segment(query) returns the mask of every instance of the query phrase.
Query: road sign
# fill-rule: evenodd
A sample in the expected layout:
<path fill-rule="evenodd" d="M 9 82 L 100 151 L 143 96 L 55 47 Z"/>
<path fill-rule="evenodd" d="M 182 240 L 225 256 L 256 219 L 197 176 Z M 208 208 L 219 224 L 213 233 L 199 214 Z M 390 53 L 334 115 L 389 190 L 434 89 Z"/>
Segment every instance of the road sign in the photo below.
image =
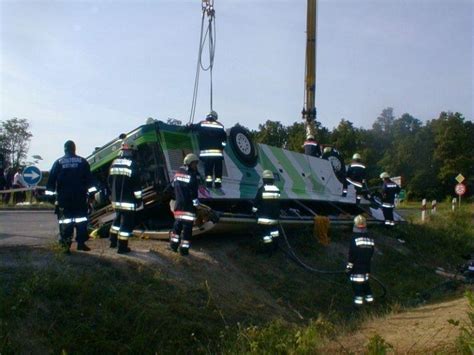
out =
<path fill-rule="evenodd" d="M 37 185 L 40 181 L 42 177 L 42 173 L 41 173 L 40 169 L 34 166 L 29 166 L 24 169 L 22 174 L 23 178 L 23 179 L 29 186 L 33 186 Z"/>
<path fill-rule="evenodd" d="M 460 185 L 465 179 L 465 178 L 462 174 L 458 174 L 455 178 L 455 179 Z"/>
<path fill-rule="evenodd" d="M 466 186 L 464 184 L 460 183 L 455 186 L 455 190 L 456 194 L 462 196 L 466 191 Z"/>

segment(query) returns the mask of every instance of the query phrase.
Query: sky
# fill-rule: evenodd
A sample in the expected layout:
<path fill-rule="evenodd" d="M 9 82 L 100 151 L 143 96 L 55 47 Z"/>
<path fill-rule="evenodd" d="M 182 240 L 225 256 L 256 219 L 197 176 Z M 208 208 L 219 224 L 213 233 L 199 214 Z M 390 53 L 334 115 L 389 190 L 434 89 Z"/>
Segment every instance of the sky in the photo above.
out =
<path fill-rule="evenodd" d="M 24 1 L 0 0 L 0 122 L 15 117 L 28 119 L 33 134 L 29 154 L 43 156 L 40 168 L 49 169 L 54 161 L 63 154 L 63 143 L 70 138 L 76 142 L 78 155 L 87 156 L 97 147 L 142 124 L 150 117 L 166 121 L 169 117 L 188 122 L 192 99 L 201 21 L 201 0 L 166 0 Z M 397 117 L 407 112 L 423 121 L 437 117 L 441 111 L 459 111 L 469 120 L 473 119 L 473 74 L 474 0 L 319 0 L 318 13 L 316 100 L 319 121 L 331 130 L 344 117 L 356 126 L 369 128 L 384 107 L 393 107 Z M 217 39 L 214 72 L 214 108 L 219 114 L 219 120 L 228 128 L 238 122 L 252 129 L 270 119 L 288 125 L 300 120 L 303 103 L 304 81 L 306 0 L 215 0 Z M 203 119 L 209 110 L 209 82 L 207 73 L 201 73 L 196 120 Z"/>

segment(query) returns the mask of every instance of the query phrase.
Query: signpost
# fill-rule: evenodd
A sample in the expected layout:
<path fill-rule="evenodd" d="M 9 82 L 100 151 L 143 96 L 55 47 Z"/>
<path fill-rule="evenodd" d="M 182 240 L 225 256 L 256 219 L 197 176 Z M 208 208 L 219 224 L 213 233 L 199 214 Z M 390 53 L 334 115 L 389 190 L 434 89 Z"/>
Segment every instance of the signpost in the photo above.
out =
<path fill-rule="evenodd" d="M 455 179 L 458 183 L 459 184 L 455 185 L 455 192 L 459 197 L 459 208 L 461 205 L 461 196 L 465 194 L 466 190 L 466 186 L 463 184 L 462 183 L 465 179 L 465 178 L 460 172 L 455 178 Z"/>
<path fill-rule="evenodd" d="M 460 183 L 458 183 L 455 187 L 455 192 L 459 197 L 459 208 L 461 204 L 461 196 L 465 194 L 466 190 L 466 186 L 464 184 Z"/>
<path fill-rule="evenodd" d="M 40 182 L 42 178 L 42 174 L 39 168 L 38 168 L 34 166 L 29 166 L 24 169 L 22 174 L 23 178 L 23 179 L 28 186 L 35 186 Z"/>

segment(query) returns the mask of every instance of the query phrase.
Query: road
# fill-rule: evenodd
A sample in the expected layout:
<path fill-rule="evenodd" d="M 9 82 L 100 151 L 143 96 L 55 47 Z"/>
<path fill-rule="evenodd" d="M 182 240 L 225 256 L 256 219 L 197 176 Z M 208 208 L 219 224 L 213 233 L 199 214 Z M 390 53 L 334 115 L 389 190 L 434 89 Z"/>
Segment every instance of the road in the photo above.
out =
<path fill-rule="evenodd" d="M 28 211 L 24 210 L 4 211 L 0 210 L 0 247 L 7 246 L 12 246 L 23 245 L 34 246 L 47 245 L 56 240 L 58 232 L 57 219 L 52 210 L 44 211 Z"/>

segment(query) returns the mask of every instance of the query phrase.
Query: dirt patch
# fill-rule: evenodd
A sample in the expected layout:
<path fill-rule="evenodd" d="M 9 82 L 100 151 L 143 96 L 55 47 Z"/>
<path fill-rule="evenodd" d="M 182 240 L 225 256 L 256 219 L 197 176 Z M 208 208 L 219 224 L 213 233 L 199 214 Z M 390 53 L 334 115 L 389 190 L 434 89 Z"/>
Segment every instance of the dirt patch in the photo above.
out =
<path fill-rule="evenodd" d="M 462 298 L 451 301 L 426 306 L 381 318 L 374 319 L 366 322 L 356 331 L 350 334 L 341 336 L 326 346 L 323 351 L 329 353 L 364 353 L 369 339 L 378 334 L 393 346 L 393 352 L 403 354 L 424 354 L 436 351 L 446 353 L 453 351 L 453 345 L 460 332 L 459 327 L 449 323 L 450 320 L 458 321 L 462 324 L 468 320 L 468 302 L 466 298 Z"/>

